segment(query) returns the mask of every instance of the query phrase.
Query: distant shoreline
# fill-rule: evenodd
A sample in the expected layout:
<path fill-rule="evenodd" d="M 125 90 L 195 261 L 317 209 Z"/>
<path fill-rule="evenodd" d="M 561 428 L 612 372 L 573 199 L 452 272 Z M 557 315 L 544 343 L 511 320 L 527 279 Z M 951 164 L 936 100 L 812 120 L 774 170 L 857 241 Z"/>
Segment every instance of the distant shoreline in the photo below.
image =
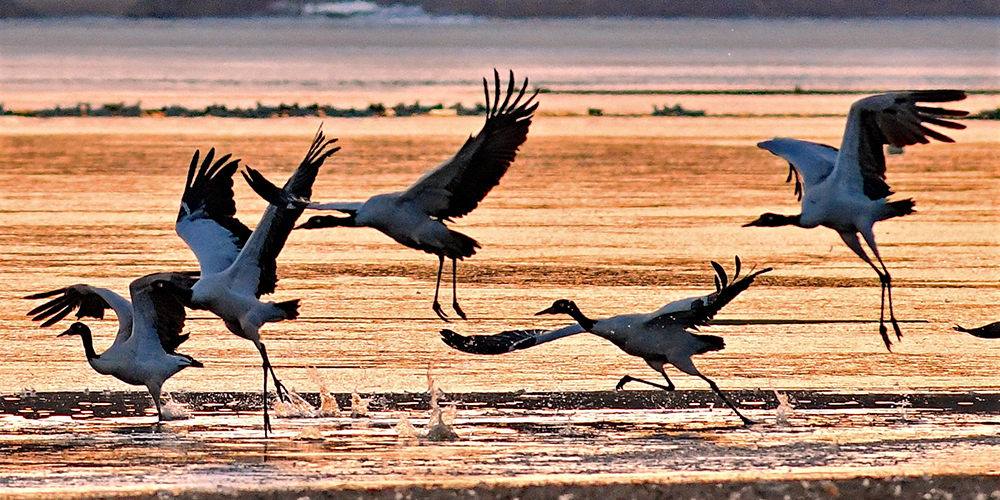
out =
<path fill-rule="evenodd" d="M 273 106 L 258 103 L 253 107 L 230 107 L 219 103 L 200 108 L 193 108 L 177 105 L 143 108 L 140 101 L 130 105 L 123 102 L 93 106 L 88 101 L 69 106 L 56 105 L 50 108 L 8 109 L 0 102 L 0 117 L 51 118 L 198 118 L 205 117 L 222 118 L 267 119 L 292 117 L 353 118 L 429 116 L 481 116 L 486 114 L 486 108 L 481 102 L 472 107 L 466 107 L 460 102 L 447 106 L 442 103 L 427 106 L 416 101 L 412 104 L 401 103 L 388 107 L 382 103 L 372 103 L 365 107 L 338 108 L 332 105 L 315 103 L 303 106 L 298 103 Z M 565 116 L 600 116 L 626 118 L 633 117 L 781 118 L 823 118 L 847 116 L 840 112 L 732 113 L 712 113 L 699 109 L 688 109 L 677 103 L 672 106 L 652 104 L 652 112 L 643 113 L 629 112 L 607 112 L 602 108 L 589 106 L 578 111 L 564 111 L 551 114 L 542 112 L 538 115 Z M 861 95 L 879 93 L 875 91 L 720 91 L 639 91 L 581 90 L 555 91 L 540 88 L 540 94 L 556 94 L 610 96 L 731 95 L 738 96 Z M 965 119 L 980 120 L 1000 120 L 1000 107 L 971 112 Z M 1000 95 L 1000 91 L 973 91 L 969 94 Z"/>

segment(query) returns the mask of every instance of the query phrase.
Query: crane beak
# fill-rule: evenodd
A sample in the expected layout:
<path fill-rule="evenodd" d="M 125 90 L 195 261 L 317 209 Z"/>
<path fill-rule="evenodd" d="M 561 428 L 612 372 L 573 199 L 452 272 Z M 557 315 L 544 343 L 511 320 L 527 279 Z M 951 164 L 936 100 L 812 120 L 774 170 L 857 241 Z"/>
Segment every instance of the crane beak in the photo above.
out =
<path fill-rule="evenodd" d="M 58 337 L 63 337 L 70 336 L 74 335 L 73 328 L 71 328 L 56 336 Z"/>
<path fill-rule="evenodd" d="M 549 314 L 558 314 L 560 313 L 555 310 L 554 306 L 538 312 L 534 314 L 537 316 Z"/>
<path fill-rule="evenodd" d="M 763 219 L 759 218 L 757 219 L 742 226 L 743 227 L 751 227 L 762 226 L 762 220 Z"/>
<path fill-rule="evenodd" d="M 342 217 L 332 216 L 312 216 L 304 223 L 294 228 L 295 229 L 316 229 L 334 227 L 352 227 L 355 225 L 353 216 Z"/>

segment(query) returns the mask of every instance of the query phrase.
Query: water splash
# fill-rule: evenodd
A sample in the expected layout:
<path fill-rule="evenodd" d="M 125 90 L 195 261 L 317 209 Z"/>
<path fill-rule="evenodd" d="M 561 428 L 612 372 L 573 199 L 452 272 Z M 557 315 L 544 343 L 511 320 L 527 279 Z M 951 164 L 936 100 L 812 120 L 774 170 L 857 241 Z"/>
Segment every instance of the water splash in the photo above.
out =
<path fill-rule="evenodd" d="M 351 393 L 351 418 L 360 418 L 368 416 L 368 406 L 371 400 L 369 399 L 363 399 L 356 390 Z"/>
<path fill-rule="evenodd" d="M 789 395 L 780 393 L 776 389 L 772 389 L 779 403 L 776 409 L 776 420 L 775 424 L 778 426 L 789 426 L 788 417 L 794 412 L 794 406 L 789 403 Z"/>
<path fill-rule="evenodd" d="M 439 396 L 442 394 L 431 374 L 430 366 L 427 371 L 428 390 L 431 396 L 431 414 L 427 426 L 424 438 L 430 441 L 454 441 L 459 439 L 452 426 L 457 411 L 456 404 L 449 405 L 443 410 L 439 403 Z"/>
<path fill-rule="evenodd" d="M 171 400 L 169 394 L 164 394 L 161 398 L 161 408 L 160 419 L 164 421 L 186 420 L 191 418 L 191 415 L 186 406 Z"/>
<path fill-rule="evenodd" d="M 308 374 L 311 381 L 317 384 L 321 400 L 319 408 L 316 413 L 316 417 L 342 417 L 342 411 L 333 394 L 329 389 L 325 381 L 320 374 L 319 370 L 314 366 L 309 368 Z"/>
<path fill-rule="evenodd" d="M 317 417 L 332 417 L 336 418 L 342 416 L 342 411 L 333 394 L 321 388 L 320 396 L 321 398 L 321 402 L 320 407 L 317 412 Z"/>
<path fill-rule="evenodd" d="M 314 418 L 318 416 L 318 411 L 312 405 L 293 390 L 289 389 L 288 394 L 289 401 L 278 401 L 274 404 L 273 409 L 276 416 L 282 418 Z"/>
<path fill-rule="evenodd" d="M 299 434 L 291 438 L 295 441 L 322 441 L 325 439 L 321 431 L 317 427 L 311 426 L 309 427 L 304 427 Z"/>
<path fill-rule="evenodd" d="M 401 445 L 419 445 L 417 430 L 410 422 L 406 415 L 403 415 L 397 424 L 393 428 Z"/>

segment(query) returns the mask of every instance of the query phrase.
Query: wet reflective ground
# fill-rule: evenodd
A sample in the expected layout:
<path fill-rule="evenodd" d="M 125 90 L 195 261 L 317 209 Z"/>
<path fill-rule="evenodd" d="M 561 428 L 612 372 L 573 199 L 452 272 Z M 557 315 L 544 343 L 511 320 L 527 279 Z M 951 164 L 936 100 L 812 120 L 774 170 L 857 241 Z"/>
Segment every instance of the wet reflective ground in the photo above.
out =
<path fill-rule="evenodd" d="M 446 416 L 458 439 L 437 441 L 424 435 L 432 411 L 427 394 L 368 395 L 368 414 L 350 416 L 349 394 L 337 395 L 344 409 L 341 416 L 318 418 L 278 418 L 272 440 L 262 440 L 259 415 L 250 410 L 259 402 L 244 395 L 177 393 L 174 402 L 190 401 L 191 418 L 154 425 L 150 416 L 97 417 L 87 414 L 41 418 L 0 417 L 0 473 L 6 494 L 30 495 L 76 487 L 91 491 L 147 491 L 184 489 L 222 494 L 235 490 L 261 488 L 291 491 L 295 488 L 375 487 L 428 484 L 457 487 L 483 481 L 502 484 L 546 477 L 548 481 L 655 481 L 662 482 L 839 478 L 843 477 L 977 474 L 995 472 L 1000 449 L 997 393 L 941 393 L 887 394 L 795 392 L 787 394 L 795 408 L 778 411 L 774 393 L 747 391 L 733 393 L 743 403 L 758 424 L 744 428 L 727 408 L 711 408 L 714 399 L 708 391 L 684 391 L 667 395 L 649 390 L 618 393 L 558 393 L 457 394 L 441 397 Z M 17 405 L 58 408 L 65 402 L 100 401 L 121 408 L 129 407 L 130 394 L 61 394 L 14 395 L 5 398 L 5 413 Z"/>

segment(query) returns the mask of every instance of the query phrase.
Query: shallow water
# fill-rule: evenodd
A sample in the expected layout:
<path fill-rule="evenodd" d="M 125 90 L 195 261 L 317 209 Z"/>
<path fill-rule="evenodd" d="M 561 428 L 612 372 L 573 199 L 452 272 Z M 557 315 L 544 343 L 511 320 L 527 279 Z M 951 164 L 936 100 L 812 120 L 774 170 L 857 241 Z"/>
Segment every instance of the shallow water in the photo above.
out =
<path fill-rule="evenodd" d="M 959 131 L 956 144 L 916 147 L 890 160 L 889 181 L 898 196 L 916 198 L 918 213 L 875 227 L 886 262 L 894 276 L 895 306 L 906 336 L 889 354 L 875 332 L 879 300 L 877 277 L 828 230 L 741 228 L 763 211 L 797 211 L 785 164 L 752 146 L 772 131 L 740 131 L 720 137 L 657 137 L 658 129 L 710 126 L 714 119 L 672 120 L 634 119 L 647 126 L 648 136 L 602 136 L 592 130 L 614 129 L 621 120 L 576 118 L 591 125 L 592 136 L 563 136 L 539 123 L 514 167 L 478 209 L 454 225 L 482 243 L 482 251 L 459 265 L 459 297 L 471 320 L 445 325 L 429 310 L 436 265 L 434 257 L 401 247 L 372 229 L 295 231 L 281 256 L 277 300 L 303 299 L 299 320 L 269 325 L 262 332 L 283 380 L 304 392 L 318 389 L 307 367 L 315 366 L 331 391 L 423 390 L 428 368 L 447 391 L 608 389 L 625 372 L 647 373 L 645 365 L 597 338 L 578 336 L 536 349 L 501 356 L 475 357 L 453 351 L 437 339 L 444 326 L 465 334 L 492 333 L 503 329 L 559 326 L 567 321 L 532 316 L 558 298 L 573 298 L 591 317 L 652 310 L 669 301 L 712 291 L 710 259 L 732 271 L 732 256 L 739 254 L 746 267 L 775 267 L 717 317 L 736 324 L 705 329 L 726 338 L 727 350 L 702 356 L 699 366 L 724 387 L 830 388 L 990 388 L 998 385 L 993 372 L 1000 345 L 951 331 L 953 323 L 974 326 L 996 320 L 997 278 L 996 144 L 976 137 L 997 137 L 995 123 L 975 121 L 966 141 Z M 239 153 L 246 163 L 277 179 L 287 174 L 307 146 L 310 135 L 261 135 L 236 123 L 227 135 L 212 121 L 190 120 L 183 135 L 146 135 L 141 128 L 159 120 L 124 121 L 135 133 L 2 135 L 0 159 L 7 167 L 0 180 L 4 194 L 0 346 L 5 362 L 0 388 L 50 390 L 117 387 L 117 382 L 87 370 L 78 343 L 53 337 L 69 324 L 41 330 L 23 315 L 33 304 L 19 297 L 84 281 L 124 292 L 130 280 L 153 271 L 195 268 L 195 260 L 171 228 L 191 150 L 213 147 Z M 407 134 L 352 137 L 355 121 L 327 122 L 327 132 L 341 134 L 343 150 L 329 161 L 314 190 L 318 199 L 362 199 L 371 193 L 400 189 L 459 146 L 459 139 L 416 130 L 476 123 L 454 117 L 398 122 Z M 226 332 L 219 321 L 194 311 L 187 325 L 193 336 L 181 349 L 206 364 L 206 369 L 181 372 L 166 389 L 245 391 L 258 389 L 257 354 L 249 343 Z M 782 122 L 789 134 L 833 141 L 841 126 L 836 119 L 790 119 Z M 240 218 L 251 225 L 265 205 L 240 181 L 236 186 Z M 114 320 L 90 321 L 100 351 L 117 330 Z M 309 131 L 317 122 L 272 120 L 275 126 Z M 680 388 L 702 388 L 701 381 L 678 376 Z"/>
<path fill-rule="evenodd" d="M 997 19 L 881 19 L 877 20 L 753 19 L 615 19 L 503 20 L 456 18 L 386 22 L 377 20 L 283 19 L 129 20 L 123 19 L 0 20 L 0 94 L 8 109 L 142 101 L 144 106 L 225 104 L 231 106 L 301 102 L 365 107 L 374 102 L 464 103 L 469 106 L 481 98 L 480 78 L 495 67 L 529 77 L 535 86 L 557 90 L 629 90 L 756 89 L 859 90 L 925 88 L 1000 89 L 997 52 L 1000 47 Z M 629 110 L 648 114 L 656 99 Z M 589 96 L 590 106 L 604 108 L 606 99 Z M 563 108 L 557 100 L 546 105 L 549 111 Z"/>
<path fill-rule="evenodd" d="M 294 233 L 281 256 L 276 300 L 303 299 L 300 319 L 266 326 L 262 334 L 282 381 L 300 392 L 378 393 L 368 418 L 275 419 L 275 439 L 264 442 L 257 400 L 261 375 L 255 350 L 204 313 L 192 313 L 187 325 L 192 338 L 179 349 L 205 363 L 205 368 L 184 370 L 165 384 L 179 402 L 209 391 L 213 394 L 191 408 L 192 418 L 153 428 L 146 397 L 91 371 L 77 340 L 55 338 L 70 322 L 42 330 L 23 314 L 34 305 L 19 297 L 80 282 L 125 291 L 130 280 L 150 272 L 197 266 L 172 227 L 188 161 L 194 148 L 232 151 L 275 180 L 286 176 L 304 153 L 318 120 L 4 120 L 0 135 L 0 342 L 0 394 L 89 390 L 88 405 L 71 405 L 81 417 L 124 398 L 131 402 L 122 415 L 79 418 L 0 416 L 0 495 L 38 495 L 72 486 L 78 492 L 248 488 L 528 481 L 731 479 L 985 473 L 995 471 L 999 344 L 953 332 L 952 323 L 974 326 L 996 320 L 998 219 L 997 123 L 968 121 L 971 130 L 954 133 L 957 144 L 915 147 L 889 159 L 889 182 L 900 198 L 915 197 L 918 213 L 875 228 L 887 265 L 894 275 L 896 310 L 906 336 L 888 354 L 877 335 L 878 279 L 828 230 L 740 228 L 765 210 L 792 213 L 797 207 L 784 163 L 752 146 L 760 139 L 787 134 L 836 144 L 843 125 L 838 118 L 733 119 L 539 118 L 514 167 L 477 210 L 453 225 L 483 243 L 481 252 L 459 265 L 459 295 L 470 320 L 443 324 L 429 309 L 437 261 L 365 228 Z M 652 310 L 669 301 L 714 290 L 710 259 L 730 269 L 736 253 L 748 267 L 774 267 L 703 330 L 726 338 L 726 349 L 695 360 L 704 373 L 735 394 L 761 426 L 746 429 L 706 391 L 697 393 L 698 407 L 684 406 L 685 396 L 706 388 L 701 380 L 669 371 L 682 399 L 645 407 L 649 393 L 632 390 L 599 397 L 597 407 L 564 402 L 557 394 L 610 390 L 623 374 L 652 378 L 649 368 L 595 337 L 579 336 L 505 356 L 476 357 L 453 351 L 437 338 L 443 326 L 468 334 L 566 324 L 532 316 L 558 298 L 573 298 L 591 317 Z M 326 120 L 325 129 L 343 145 L 316 182 L 316 198 L 349 200 L 403 187 L 456 149 L 482 118 L 428 117 L 378 120 Z M 429 375 L 446 393 L 544 391 L 549 408 L 493 403 L 459 405 L 454 425 L 459 441 L 444 443 L 399 438 L 396 427 L 404 417 L 420 431 L 430 415 L 424 404 L 391 408 L 379 404 L 407 393 L 426 395 Z M 890 405 L 798 407 L 786 427 L 776 426 L 773 404 L 753 406 L 773 389 L 879 392 Z M 239 180 L 236 186 L 239 217 L 251 226 L 265 205 Z M 111 342 L 116 322 L 91 320 L 99 351 Z M 951 396 L 952 404 L 923 407 L 907 395 L 927 391 Z"/>
<path fill-rule="evenodd" d="M 430 483 L 450 486 L 545 477 L 556 480 L 636 481 L 654 479 L 661 482 L 753 478 L 757 479 L 911 475 L 932 471 L 938 474 L 975 474 L 993 470 L 1000 443 L 997 433 L 996 393 L 850 394 L 806 392 L 790 393 L 794 406 L 784 424 L 774 420 L 774 394 L 745 392 L 733 395 L 746 404 L 760 407 L 746 412 L 760 423 L 744 428 L 728 409 L 717 407 L 710 391 L 651 392 L 629 391 L 622 393 L 563 393 L 453 394 L 444 397 L 443 405 L 458 404 L 452 425 L 459 439 L 447 442 L 400 435 L 396 426 L 404 417 L 422 435 L 429 418 L 428 395 L 376 395 L 367 416 L 276 420 L 276 432 L 268 442 L 260 437 L 259 416 L 248 411 L 260 401 L 240 395 L 177 393 L 174 399 L 192 403 L 192 418 L 153 426 L 150 417 L 112 417 L 81 414 L 34 419 L 0 416 L 0 475 L 7 492 L 38 496 L 72 487 L 111 491 L 170 491 L 180 487 L 219 493 L 248 488 L 365 487 Z M 54 401 L 99 400 L 129 407 L 128 394 L 23 395 L 20 405 L 51 406 Z M 8 410 L 20 404 L 6 399 Z M 338 395 L 344 405 L 349 395 Z"/>

